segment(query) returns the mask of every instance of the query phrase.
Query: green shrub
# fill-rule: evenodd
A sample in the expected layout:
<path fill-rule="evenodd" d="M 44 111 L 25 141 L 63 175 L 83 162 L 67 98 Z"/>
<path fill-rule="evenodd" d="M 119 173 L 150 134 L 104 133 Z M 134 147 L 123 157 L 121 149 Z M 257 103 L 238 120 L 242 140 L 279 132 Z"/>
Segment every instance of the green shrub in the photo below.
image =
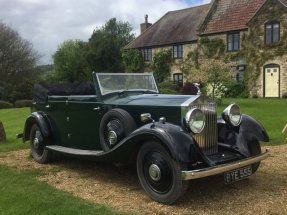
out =
<path fill-rule="evenodd" d="M 172 82 L 163 82 L 159 84 L 159 89 L 161 94 L 178 94 L 180 89 L 180 87 L 179 87 L 175 84 Z"/>
<path fill-rule="evenodd" d="M 17 100 L 14 104 L 15 108 L 29 107 L 33 107 L 32 106 L 33 101 L 31 100 Z"/>
<path fill-rule="evenodd" d="M 174 90 L 167 88 L 162 88 L 160 91 L 161 94 L 178 94 L 178 92 Z"/>
<path fill-rule="evenodd" d="M 2 101 L 0 99 L 0 109 L 4 109 L 13 108 L 13 104 L 9 103 L 10 102 Z"/>
<path fill-rule="evenodd" d="M 222 84 L 226 87 L 225 96 L 227 98 L 247 98 L 248 96 L 248 94 L 244 83 L 242 82 L 233 81 L 229 81 Z"/>

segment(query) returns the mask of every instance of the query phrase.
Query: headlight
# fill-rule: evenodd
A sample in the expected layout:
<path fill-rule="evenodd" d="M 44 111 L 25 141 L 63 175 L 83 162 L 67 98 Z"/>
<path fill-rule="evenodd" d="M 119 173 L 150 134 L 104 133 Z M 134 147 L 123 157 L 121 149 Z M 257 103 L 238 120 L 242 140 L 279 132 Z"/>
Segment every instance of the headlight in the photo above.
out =
<path fill-rule="evenodd" d="M 186 115 L 185 118 L 187 124 L 191 131 L 196 134 L 200 133 L 204 129 L 205 123 L 205 118 L 204 114 L 200 109 L 194 108 L 190 110 L 189 110 Z"/>
<path fill-rule="evenodd" d="M 224 110 L 222 114 L 222 118 L 228 123 L 234 126 L 239 126 L 241 122 L 242 116 L 239 106 L 235 104 L 231 104 Z"/>

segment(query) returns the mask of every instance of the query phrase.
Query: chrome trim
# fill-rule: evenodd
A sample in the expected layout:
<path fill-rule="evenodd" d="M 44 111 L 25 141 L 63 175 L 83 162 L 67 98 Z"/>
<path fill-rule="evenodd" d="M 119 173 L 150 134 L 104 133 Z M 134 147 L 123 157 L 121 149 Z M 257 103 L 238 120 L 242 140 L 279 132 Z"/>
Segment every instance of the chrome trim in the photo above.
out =
<path fill-rule="evenodd" d="M 240 125 L 242 120 L 242 111 L 241 113 L 240 108 L 237 104 L 233 103 L 234 104 L 230 104 L 227 108 L 226 107 L 222 113 L 222 117 L 225 121 L 231 125 L 236 127 Z M 231 115 L 232 113 L 231 112 L 233 107 L 234 107 L 237 106 L 239 110 L 240 114 L 240 118 L 238 122 L 236 123 L 238 124 L 234 124 L 231 120 L 230 114 Z"/>
<path fill-rule="evenodd" d="M 181 107 L 189 107 L 189 105 L 191 105 L 193 101 L 194 101 L 200 97 L 200 95 L 196 95 L 194 96 L 190 96 L 192 97 L 186 100 L 186 101 L 181 104 Z"/>
<path fill-rule="evenodd" d="M 217 122 L 216 107 L 217 109 L 216 103 L 211 103 L 207 104 L 197 105 L 192 106 L 199 109 L 204 113 L 205 117 L 205 126 L 203 130 L 200 134 L 197 134 L 193 135 L 194 139 L 195 139 L 199 146 L 206 155 L 216 154 L 218 151 L 218 141 Z"/>
<path fill-rule="evenodd" d="M 191 180 L 210 176 L 219 174 L 233 170 L 249 165 L 259 162 L 264 159 L 266 159 L 269 155 L 270 157 L 271 151 L 267 149 L 265 149 L 267 150 L 263 153 L 259 155 L 251 157 L 234 162 L 226 164 L 218 165 L 219 166 L 210 167 L 202 169 L 187 171 L 181 171 L 181 174 L 182 180 Z"/>

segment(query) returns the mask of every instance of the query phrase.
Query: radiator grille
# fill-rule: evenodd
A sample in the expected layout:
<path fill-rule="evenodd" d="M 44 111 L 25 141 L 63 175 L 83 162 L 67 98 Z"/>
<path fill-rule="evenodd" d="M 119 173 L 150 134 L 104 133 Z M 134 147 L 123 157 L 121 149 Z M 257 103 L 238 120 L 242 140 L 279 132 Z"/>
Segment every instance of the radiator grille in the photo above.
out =
<path fill-rule="evenodd" d="M 218 146 L 217 127 L 217 123 L 216 104 L 214 103 L 208 103 L 210 104 L 199 105 L 193 106 L 200 109 L 201 109 L 205 115 L 206 119 L 206 122 L 204 130 L 201 133 L 194 136 L 195 139 L 205 154 L 209 155 L 218 153 Z"/>

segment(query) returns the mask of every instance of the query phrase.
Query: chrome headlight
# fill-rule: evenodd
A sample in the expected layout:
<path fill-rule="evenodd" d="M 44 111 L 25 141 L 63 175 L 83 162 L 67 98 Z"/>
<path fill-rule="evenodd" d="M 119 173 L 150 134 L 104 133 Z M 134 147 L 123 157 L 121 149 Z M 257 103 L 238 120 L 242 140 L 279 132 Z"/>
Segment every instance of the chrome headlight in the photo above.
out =
<path fill-rule="evenodd" d="M 222 118 L 228 123 L 234 126 L 239 126 L 241 122 L 242 118 L 242 114 L 239 106 L 235 104 L 231 104 L 224 110 L 222 114 Z"/>
<path fill-rule="evenodd" d="M 201 110 L 197 108 L 194 108 L 190 110 L 186 113 L 185 120 L 188 126 L 192 132 L 196 134 L 201 133 L 205 126 L 205 118 L 204 114 Z"/>

